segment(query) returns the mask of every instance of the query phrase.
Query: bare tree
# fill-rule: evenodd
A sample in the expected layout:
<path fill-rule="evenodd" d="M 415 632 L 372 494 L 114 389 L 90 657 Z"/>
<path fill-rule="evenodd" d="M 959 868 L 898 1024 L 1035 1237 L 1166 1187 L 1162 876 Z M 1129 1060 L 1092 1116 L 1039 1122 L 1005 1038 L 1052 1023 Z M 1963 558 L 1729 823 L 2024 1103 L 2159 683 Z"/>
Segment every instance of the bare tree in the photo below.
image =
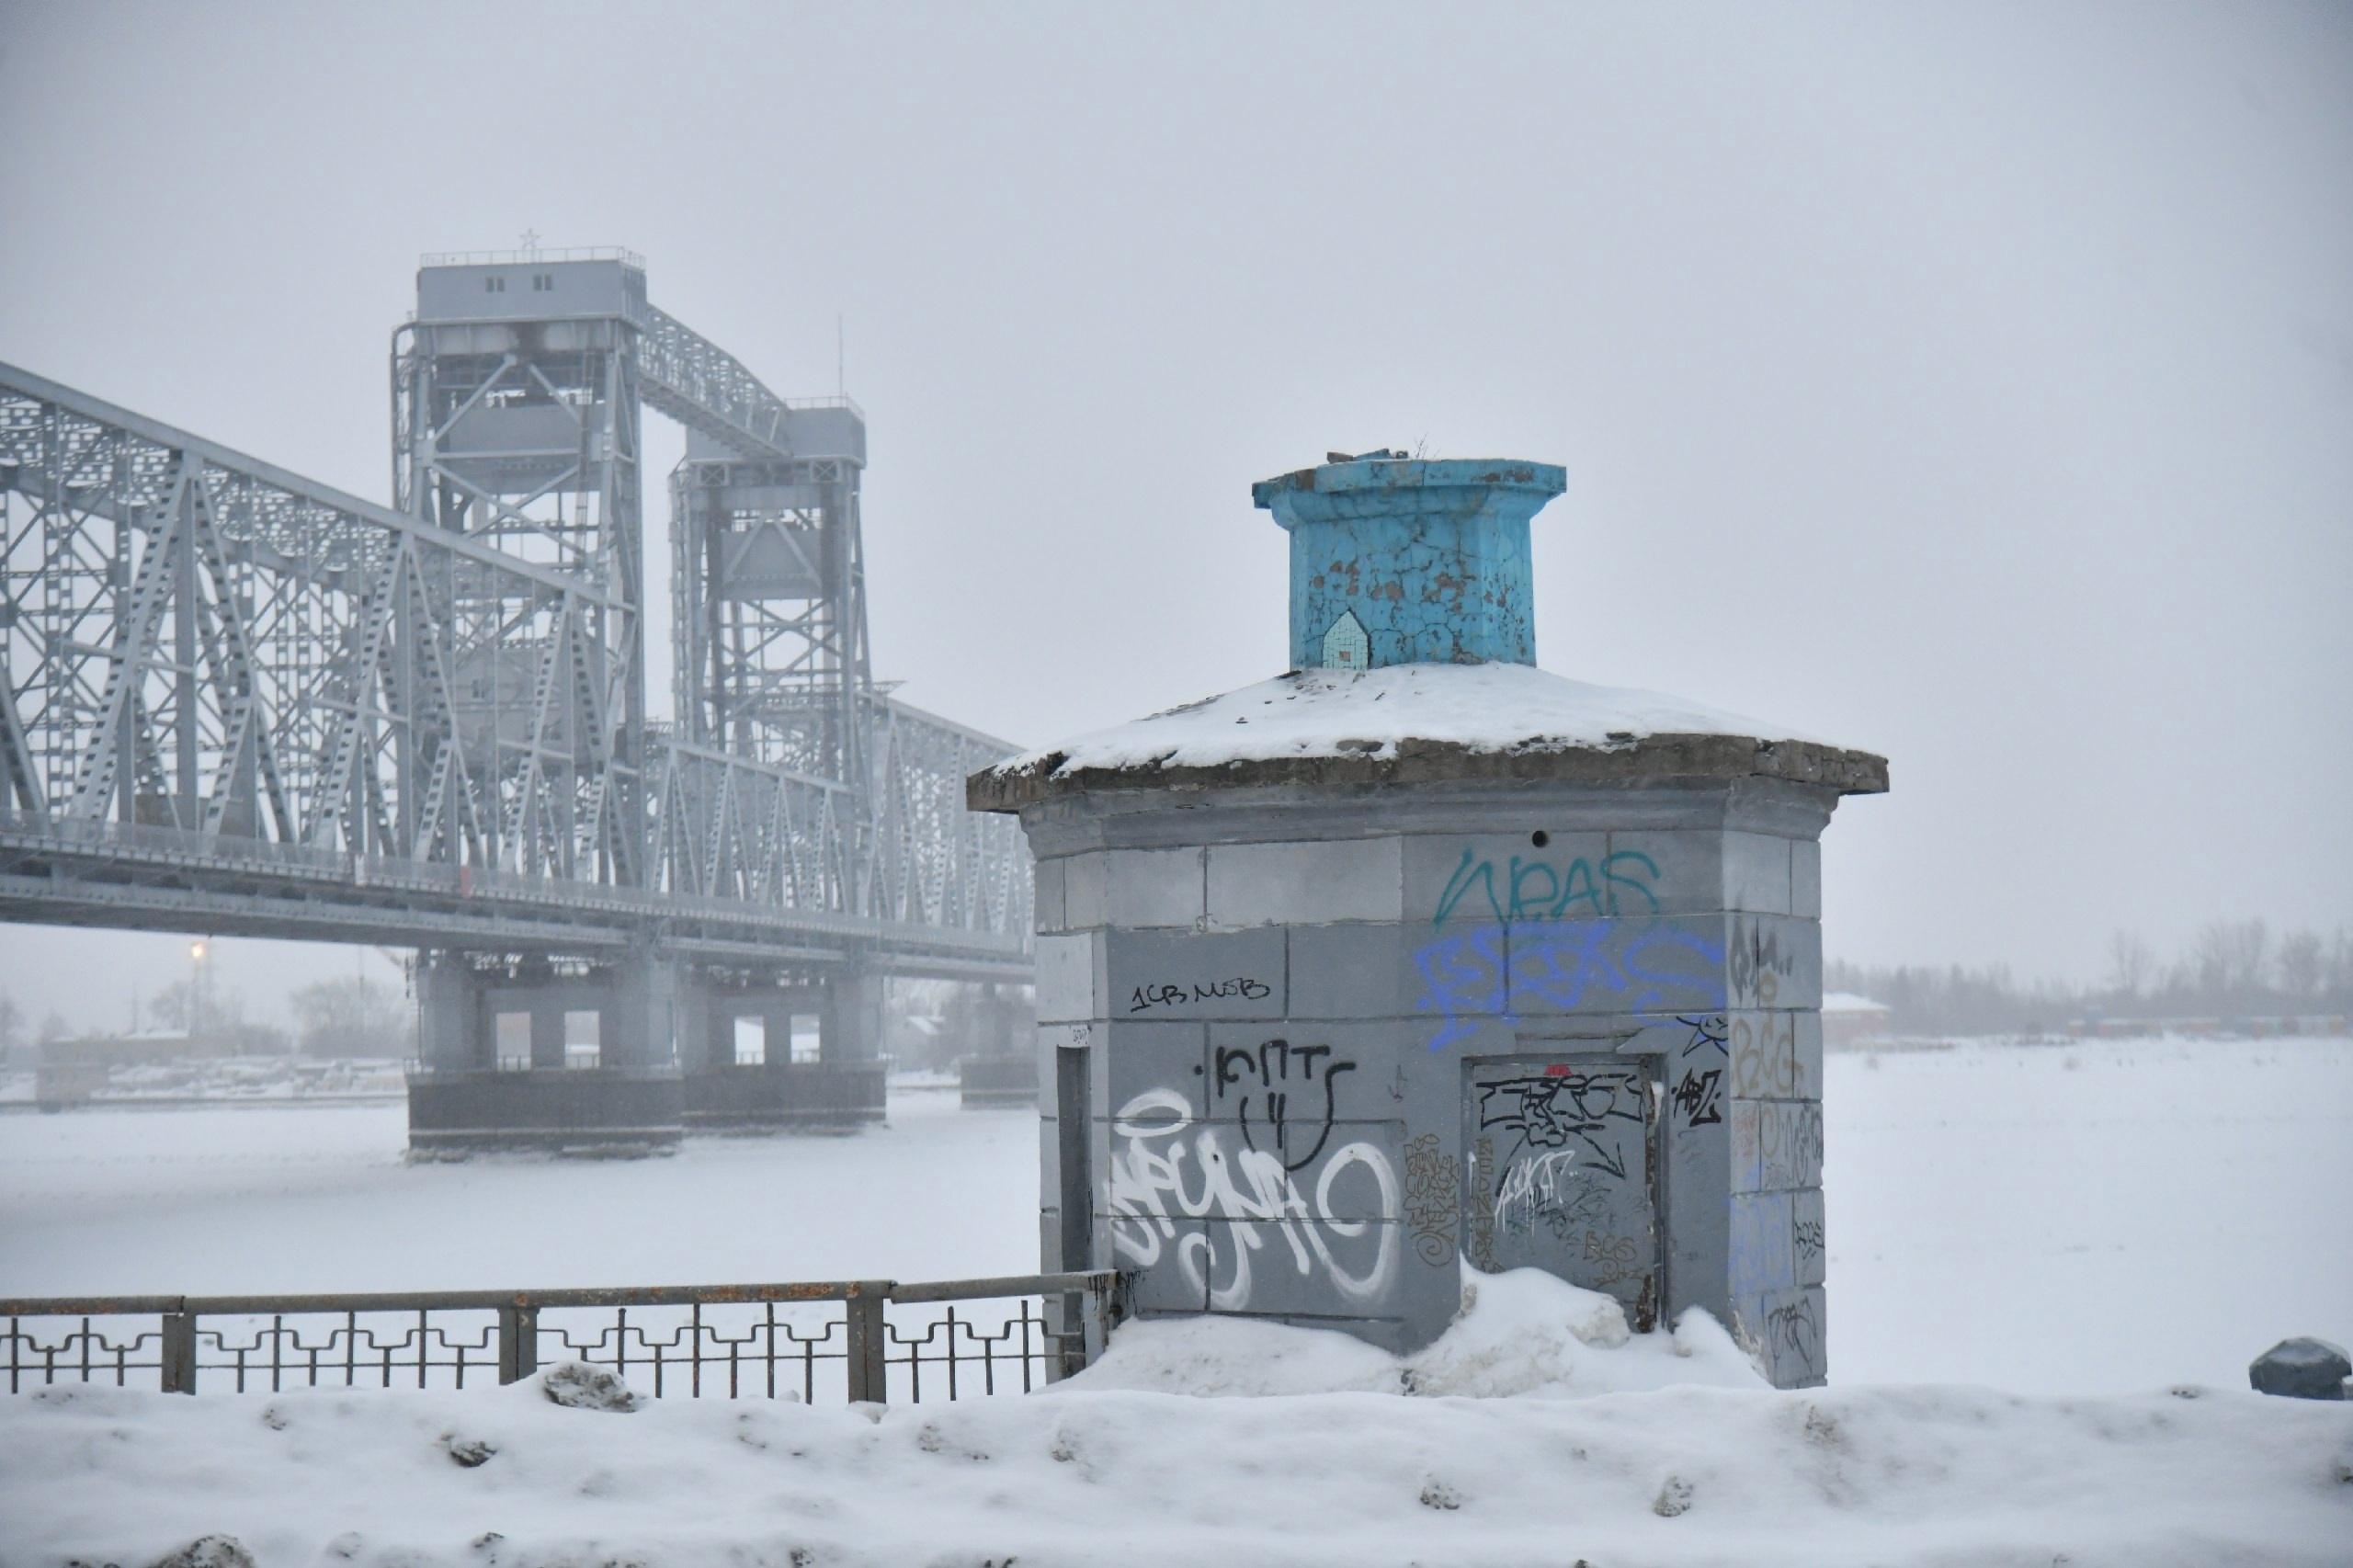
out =
<path fill-rule="evenodd" d="M 2267 986 L 2271 962 L 2269 928 L 2265 921 L 2259 917 L 2232 924 L 2228 947 L 2228 989 L 2236 994 L 2254 993 Z"/>
<path fill-rule="evenodd" d="M 298 1021 L 299 1049 L 310 1056 L 386 1057 L 403 1054 L 409 1040 L 410 1020 L 407 1007 L 391 987 L 376 984 L 359 976 L 323 980 L 294 992 L 289 1000 Z"/>
<path fill-rule="evenodd" d="M 147 1010 L 155 1022 L 184 1032 L 190 1028 L 195 994 L 193 986 L 189 981 L 184 979 L 166 983 L 149 999 Z"/>
<path fill-rule="evenodd" d="M 2112 934 L 2109 945 L 2109 983 L 2112 990 L 2124 996 L 2139 997 L 2143 993 L 2156 969 L 2155 955 L 2148 944 L 2138 934 L 2119 929 Z"/>
<path fill-rule="evenodd" d="M 2291 998 L 2301 1001 L 2319 995 L 2326 974 L 2327 953 L 2321 936 L 2310 930 L 2297 930 L 2281 937 L 2278 960 L 2281 989 Z"/>

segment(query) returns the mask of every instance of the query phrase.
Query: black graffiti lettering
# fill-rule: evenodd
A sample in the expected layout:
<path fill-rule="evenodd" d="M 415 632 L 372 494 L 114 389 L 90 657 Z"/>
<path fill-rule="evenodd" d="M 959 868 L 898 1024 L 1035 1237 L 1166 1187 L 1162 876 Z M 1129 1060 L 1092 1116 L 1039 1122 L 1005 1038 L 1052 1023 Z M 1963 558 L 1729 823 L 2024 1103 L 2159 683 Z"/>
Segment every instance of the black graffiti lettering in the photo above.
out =
<path fill-rule="evenodd" d="M 1821 1367 L 1822 1335 L 1812 1295 L 1802 1295 L 1794 1301 L 1768 1311 L 1766 1317 L 1766 1340 L 1775 1360 L 1786 1354 L 1798 1359 L 1810 1373 Z"/>
<path fill-rule="evenodd" d="M 1821 1256 L 1824 1245 L 1824 1223 L 1818 1220 L 1796 1220 L 1792 1226 L 1792 1244 L 1797 1258 L 1809 1260 Z"/>
<path fill-rule="evenodd" d="M 1687 1068 L 1672 1093 L 1672 1102 L 1685 1117 L 1687 1126 L 1721 1124 L 1722 1119 L 1720 1096 L 1722 1069 L 1711 1068 L 1701 1072 Z"/>
<path fill-rule="evenodd" d="M 1340 1075 L 1357 1071 L 1357 1062 L 1334 1058 L 1330 1045 L 1293 1045 L 1284 1039 L 1272 1039 L 1254 1047 L 1220 1047 L 1215 1053 L 1211 1078 L 1212 1098 L 1221 1104 L 1231 1097 L 1238 1101 L 1237 1117 L 1245 1146 L 1257 1150 L 1261 1135 L 1289 1170 L 1297 1171 L 1316 1160 L 1328 1142 L 1336 1118 L 1336 1084 Z M 1292 1150 L 1291 1085 L 1302 1085 L 1310 1094 L 1321 1087 L 1321 1108 L 1313 1118 L 1313 1145 L 1294 1159 Z M 1303 1142 L 1308 1134 L 1302 1129 L 1297 1138 Z"/>
<path fill-rule="evenodd" d="M 1677 1017 L 1676 1022 L 1692 1029 L 1692 1035 L 1682 1048 L 1680 1054 L 1687 1057 L 1703 1047 L 1711 1047 L 1720 1053 L 1726 1052 L 1726 1018 L 1722 1015 Z"/>
<path fill-rule="evenodd" d="M 1643 1124 L 1640 1081 L 1629 1069 L 1586 1070 L 1558 1067 L 1540 1075 L 1518 1076 L 1477 1085 L 1481 1130 L 1501 1129 L 1517 1134 L 1517 1141 L 1495 1167 L 1496 1181 L 1524 1149 L 1548 1150 L 1566 1147 L 1574 1141 L 1590 1153 L 1594 1165 L 1622 1180 L 1628 1174 L 1614 1140 L 1603 1141 L 1612 1120 Z"/>
<path fill-rule="evenodd" d="M 1254 977 L 1239 976 L 1213 981 L 1186 983 L 1153 983 L 1135 987 L 1131 994 L 1131 1013 L 1142 1013 L 1154 1008 L 1202 1002 L 1228 1000 L 1260 1000 L 1271 994 L 1270 984 Z"/>

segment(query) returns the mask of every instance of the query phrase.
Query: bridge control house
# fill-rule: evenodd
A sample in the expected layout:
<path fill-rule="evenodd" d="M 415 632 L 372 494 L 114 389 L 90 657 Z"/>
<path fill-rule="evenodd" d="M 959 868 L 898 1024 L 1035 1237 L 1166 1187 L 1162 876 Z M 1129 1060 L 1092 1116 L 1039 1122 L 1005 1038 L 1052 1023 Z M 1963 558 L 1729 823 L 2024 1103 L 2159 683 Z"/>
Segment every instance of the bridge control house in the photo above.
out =
<path fill-rule="evenodd" d="M 1036 858 L 1044 1265 L 1132 1269 L 1138 1314 L 1233 1313 L 1341 1328 L 1393 1349 L 1428 1343 L 1458 1312 L 1465 1271 L 1535 1267 L 1619 1300 L 1638 1329 L 1704 1306 L 1760 1356 L 1779 1385 L 1818 1384 L 1826 1372 L 1818 840 L 1841 796 L 1886 790 L 1885 760 L 1663 696 L 1584 685 L 1535 666 L 1530 522 L 1566 481 L 1560 467 L 1515 461 L 1410 460 L 1384 451 L 1289 473 L 1253 488 L 1290 540 L 1290 671 L 1267 681 L 995 766 L 971 778 L 972 808 L 1018 813 Z"/>

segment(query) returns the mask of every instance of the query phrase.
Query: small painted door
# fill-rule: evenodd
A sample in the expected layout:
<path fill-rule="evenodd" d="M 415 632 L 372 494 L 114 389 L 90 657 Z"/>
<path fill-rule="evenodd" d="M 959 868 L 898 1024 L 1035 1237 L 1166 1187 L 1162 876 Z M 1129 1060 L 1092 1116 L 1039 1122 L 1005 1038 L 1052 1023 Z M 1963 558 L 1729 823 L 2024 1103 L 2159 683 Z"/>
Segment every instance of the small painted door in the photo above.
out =
<path fill-rule="evenodd" d="M 1618 1057 L 1517 1057 L 1466 1062 L 1464 1071 L 1465 1234 L 1470 1263 L 1487 1272 L 1530 1266 L 1620 1300 L 1638 1332 L 1654 1327 L 1660 1290 L 1654 1159 L 1655 1093 L 1649 1072 L 1640 1062 Z"/>

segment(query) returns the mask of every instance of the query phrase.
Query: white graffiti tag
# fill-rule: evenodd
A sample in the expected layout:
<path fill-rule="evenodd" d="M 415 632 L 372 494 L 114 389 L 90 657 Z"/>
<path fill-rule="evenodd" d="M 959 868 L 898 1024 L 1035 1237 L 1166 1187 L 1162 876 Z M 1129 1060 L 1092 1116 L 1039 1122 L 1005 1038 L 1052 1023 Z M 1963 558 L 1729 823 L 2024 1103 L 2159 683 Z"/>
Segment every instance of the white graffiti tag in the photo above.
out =
<path fill-rule="evenodd" d="M 1214 1310 L 1241 1310 L 1251 1299 L 1253 1257 L 1273 1233 L 1281 1235 L 1301 1277 L 1322 1271 L 1345 1300 L 1368 1304 L 1381 1298 L 1395 1278 L 1401 1249 L 1397 1224 L 1335 1218 L 1335 1194 L 1350 1172 L 1361 1172 L 1376 1202 L 1356 1211 L 1389 1217 L 1397 1214 L 1401 1189 L 1391 1160 L 1377 1145 L 1358 1140 L 1325 1153 L 1309 1196 L 1277 1151 L 1250 1149 L 1229 1128 L 1197 1124 L 1186 1096 L 1170 1088 L 1139 1093 L 1121 1108 L 1114 1124 L 1108 1205 L 1115 1247 L 1120 1257 L 1145 1268 L 1158 1262 L 1165 1248 Z M 1353 1267 L 1336 1255 L 1334 1242 L 1347 1242 L 1377 1232 L 1371 1259 Z M 1216 1228 L 1231 1240 L 1224 1248 L 1197 1230 L 1179 1234 L 1177 1221 L 1189 1219 L 1251 1221 Z M 1219 1267 L 1219 1252 L 1231 1253 L 1225 1267 Z M 1360 1256 L 1360 1246 L 1339 1249 Z"/>

